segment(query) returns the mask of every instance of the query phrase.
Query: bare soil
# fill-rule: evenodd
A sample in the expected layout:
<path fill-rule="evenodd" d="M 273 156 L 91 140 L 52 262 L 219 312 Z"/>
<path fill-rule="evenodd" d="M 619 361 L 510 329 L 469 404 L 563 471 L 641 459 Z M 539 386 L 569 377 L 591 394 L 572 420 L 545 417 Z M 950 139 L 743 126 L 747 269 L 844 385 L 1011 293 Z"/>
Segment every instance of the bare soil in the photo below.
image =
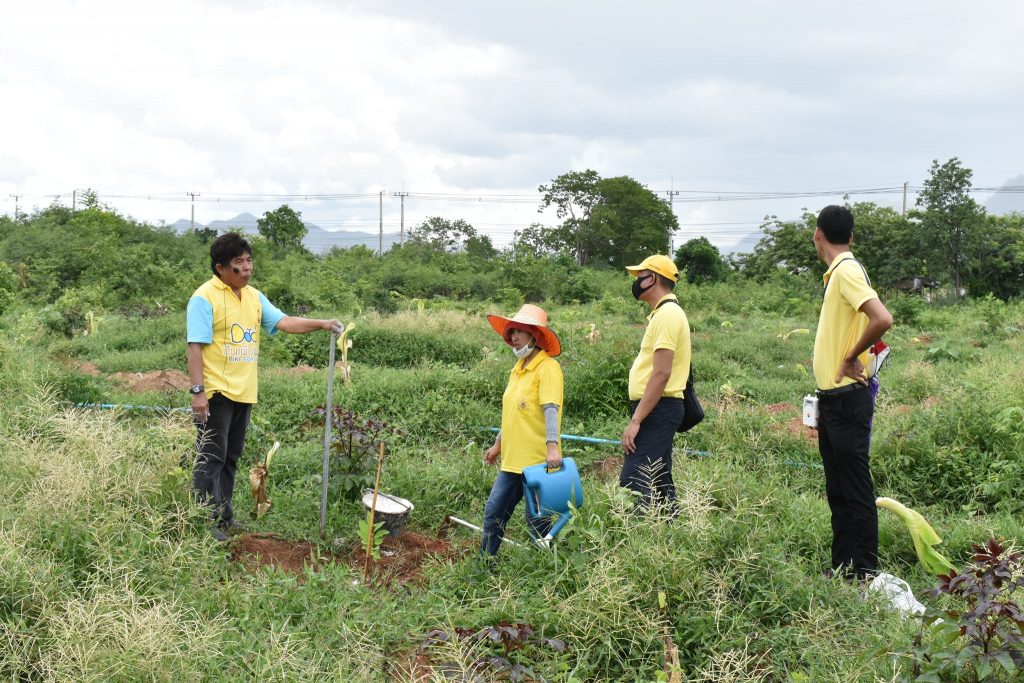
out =
<path fill-rule="evenodd" d="M 290 573 L 301 573 L 308 567 L 316 569 L 330 563 L 344 561 L 362 574 L 366 554 L 358 544 L 353 544 L 348 554 L 338 555 L 325 551 L 314 543 L 287 539 L 271 533 L 244 533 L 234 538 L 230 546 L 230 557 L 250 571 L 256 571 L 263 567 L 271 566 Z M 371 583 L 378 586 L 401 585 L 425 581 L 423 566 L 431 557 L 454 561 L 464 550 L 450 541 L 425 536 L 405 530 L 399 537 L 386 537 L 381 546 L 382 559 L 370 561 Z"/>
<path fill-rule="evenodd" d="M 170 392 L 185 391 L 191 386 L 191 382 L 185 373 L 176 369 L 165 369 L 146 372 L 121 372 L 108 375 L 111 379 L 119 383 L 129 390 L 135 392 L 146 392 L 159 391 Z"/>
<path fill-rule="evenodd" d="M 405 530 L 399 537 L 386 537 L 381 545 L 381 558 L 377 560 L 370 559 L 371 582 L 377 585 L 402 585 L 424 581 L 423 565 L 431 558 L 452 561 L 462 554 L 464 550 L 449 540 L 428 537 Z M 349 563 L 362 574 L 366 556 L 363 548 L 356 544 L 349 558 Z"/>
<path fill-rule="evenodd" d="M 786 412 L 798 412 L 797 407 L 790 403 L 782 402 L 783 403 L 770 404 L 765 406 L 765 410 L 771 415 L 777 415 Z"/>
<path fill-rule="evenodd" d="M 101 373 L 95 363 L 88 361 L 82 361 L 74 359 L 66 361 L 68 367 L 80 373 L 95 377 L 100 375 Z"/>
<path fill-rule="evenodd" d="M 818 441 L 818 433 L 816 429 L 805 426 L 802 421 L 802 417 L 796 417 L 786 421 L 783 424 L 785 428 L 791 435 L 799 437 L 812 444 L 817 445 Z"/>
<path fill-rule="evenodd" d="M 602 460 L 588 464 L 585 469 L 596 474 L 598 478 L 602 479 L 617 478 L 621 471 L 623 460 L 623 456 L 609 456 Z"/>
<path fill-rule="evenodd" d="M 315 568 L 337 560 L 335 556 L 323 552 L 314 544 L 304 541 L 294 541 L 269 533 L 245 533 L 236 537 L 232 542 L 230 548 L 231 559 L 239 563 L 252 572 L 266 566 L 271 566 L 292 573 L 302 573 L 307 566 Z"/>

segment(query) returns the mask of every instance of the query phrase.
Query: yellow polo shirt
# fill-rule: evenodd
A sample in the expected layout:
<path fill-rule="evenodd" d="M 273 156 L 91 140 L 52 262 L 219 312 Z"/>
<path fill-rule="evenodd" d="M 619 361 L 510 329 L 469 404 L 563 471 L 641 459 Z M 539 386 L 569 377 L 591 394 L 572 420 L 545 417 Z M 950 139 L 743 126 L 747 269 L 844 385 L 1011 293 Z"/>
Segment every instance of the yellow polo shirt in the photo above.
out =
<path fill-rule="evenodd" d="M 521 473 L 524 467 L 545 462 L 547 453 L 545 423 L 542 406 L 546 404 L 554 404 L 559 407 L 558 428 L 560 435 L 563 398 L 563 375 L 559 363 L 540 349 L 527 366 L 522 359 L 517 361 L 510 373 L 508 383 L 502 401 L 501 440 L 501 471 Z"/>
<path fill-rule="evenodd" d="M 825 290 L 816 333 L 813 360 L 813 369 L 818 390 L 827 390 L 850 384 L 857 380 L 845 376 L 838 384 L 835 380 L 841 362 L 863 334 L 869 322 L 868 316 L 859 310 L 864 303 L 879 297 L 868 281 L 864 270 L 849 251 L 837 254 L 823 277 Z M 866 365 L 868 356 L 866 351 L 858 358 Z"/>
<path fill-rule="evenodd" d="M 675 294 L 668 294 L 658 302 L 661 307 L 656 307 L 648 316 L 648 323 L 639 352 L 630 370 L 628 388 L 629 400 L 638 400 L 642 398 L 653 371 L 653 358 L 655 350 L 668 349 L 674 352 L 671 375 L 663 393 L 664 397 L 682 398 L 690 370 L 691 356 L 691 337 L 687 318 L 681 307 L 674 303 L 660 304 L 667 300 L 678 302 Z"/>
<path fill-rule="evenodd" d="M 190 298 L 187 309 L 187 343 L 203 343 L 203 382 L 207 398 L 218 392 L 238 403 L 257 403 L 257 365 L 259 357 L 260 330 L 273 336 L 277 323 L 286 315 L 270 303 L 262 293 L 250 286 L 245 286 L 237 297 L 229 286 L 215 276 L 199 287 Z"/>

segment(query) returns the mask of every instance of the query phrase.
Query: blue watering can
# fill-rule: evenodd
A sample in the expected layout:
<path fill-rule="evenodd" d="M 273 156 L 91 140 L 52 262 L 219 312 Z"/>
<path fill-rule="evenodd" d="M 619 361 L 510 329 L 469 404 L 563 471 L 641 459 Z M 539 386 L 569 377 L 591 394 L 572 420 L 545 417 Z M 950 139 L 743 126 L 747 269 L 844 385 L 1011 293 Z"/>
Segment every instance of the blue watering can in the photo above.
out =
<path fill-rule="evenodd" d="M 561 468 L 549 471 L 545 463 L 530 466 L 523 469 L 524 489 L 528 512 L 533 517 L 549 517 L 557 513 L 559 517 L 543 540 L 550 543 L 571 518 L 570 502 L 577 508 L 582 507 L 584 500 L 582 486 L 577 467 L 572 458 L 563 458 Z"/>

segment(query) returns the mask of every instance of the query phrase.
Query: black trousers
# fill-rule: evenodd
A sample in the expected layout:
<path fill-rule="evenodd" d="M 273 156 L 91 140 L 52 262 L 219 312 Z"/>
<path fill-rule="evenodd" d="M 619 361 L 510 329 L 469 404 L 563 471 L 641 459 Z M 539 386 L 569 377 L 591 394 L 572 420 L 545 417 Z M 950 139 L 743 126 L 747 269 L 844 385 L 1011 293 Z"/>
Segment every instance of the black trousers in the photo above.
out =
<path fill-rule="evenodd" d="M 252 404 L 239 403 L 215 393 L 209 400 L 209 417 L 205 424 L 197 424 L 196 458 L 193 470 L 193 489 L 197 502 L 210 506 L 213 521 L 223 527 L 230 525 L 234 519 L 232 500 L 238 461 L 244 449 L 246 433 L 251 416 Z"/>
<path fill-rule="evenodd" d="M 877 568 L 878 534 L 877 512 L 869 459 L 872 420 L 874 409 L 874 398 L 869 388 L 864 387 L 836 395 L 818 394 L 819 413 L 818 426 L 819 448 L 824 468 L 827 499 L 830 507 L 833 534 L 831 560 L 833 569 L 862 578 L 875 572 Z"/>
<path fill-rule="evenodd" d="M 670 512 L 675 512 L 675 489 L 672 474 L 672 453 L 673 439 L 684 415 L 685 407 L 682 398 L 662 397 L 641 424 L 635 442 L 636 448 L 634 452 L 625 456 L 619 485 L 639 494 L 638 511 L 642 511 L 655 502 L 670 505 Z M 636 411 L 639 401 L 630 401 L 631 415 Z"/>

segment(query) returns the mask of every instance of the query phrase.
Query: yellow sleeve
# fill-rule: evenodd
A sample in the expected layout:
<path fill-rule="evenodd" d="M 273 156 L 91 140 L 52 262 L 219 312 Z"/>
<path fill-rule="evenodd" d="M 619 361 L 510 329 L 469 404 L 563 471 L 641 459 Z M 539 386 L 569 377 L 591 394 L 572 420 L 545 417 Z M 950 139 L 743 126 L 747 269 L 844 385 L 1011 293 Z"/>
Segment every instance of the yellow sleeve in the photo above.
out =
<path fill-rule="evenodd" d="M 560 407 L 563 405 L 563 376 L 559 363 L 553 359 L 548 359 L 537 369 L 539 386 L 539 405 L 554 404 Z"/>
<path fill-rule="evenodd" d="M 684 317 L 671 315 L 667 312 L 663 315 L 655 315 L 650 326 L 653 350 L 666 349 L 678 352 L 678 346 L 684 337 L 684 332 L 688 331 L 684 322 Z"/>
<path fill-rule="evenodd" d="M 869 300 L 878 298 L 877 293 L 867 282 L 862 268 L 855 263 L 842 268 L 837 268 L 834 275 L 839 275 L 839 291 L 844 300 L 855 310 L 859 310 L 862 305 Z"/>

